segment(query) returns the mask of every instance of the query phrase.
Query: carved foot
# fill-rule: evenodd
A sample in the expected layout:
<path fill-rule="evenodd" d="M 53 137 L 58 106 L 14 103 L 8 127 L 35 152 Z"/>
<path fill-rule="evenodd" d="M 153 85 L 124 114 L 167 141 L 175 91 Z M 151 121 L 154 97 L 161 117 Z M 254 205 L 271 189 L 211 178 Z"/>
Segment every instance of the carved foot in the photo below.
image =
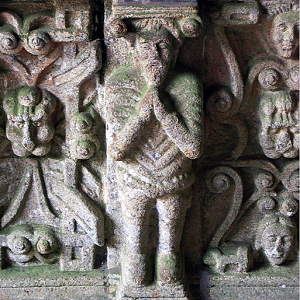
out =
<path fill-rule="evenodd" d="M 135 253 L 137 252 L 131 252 L 123 257 L 122 266 L 122 281 L 124 288 L 128 289 L 129 288 L 134 288 L 146 286 L 150 284 L 152 280 L 152 270 L 149 257 L 145 254 Z"/>
<path fill-rule="evenodd" d="M 156 264 L 156 275 L 157 283 L 160 285 L 164 285 L 177 284 L 182 282 L 183 276 L 183 262 L 180 253 L 159 253 L 158 251 L 157 255 Z"/>

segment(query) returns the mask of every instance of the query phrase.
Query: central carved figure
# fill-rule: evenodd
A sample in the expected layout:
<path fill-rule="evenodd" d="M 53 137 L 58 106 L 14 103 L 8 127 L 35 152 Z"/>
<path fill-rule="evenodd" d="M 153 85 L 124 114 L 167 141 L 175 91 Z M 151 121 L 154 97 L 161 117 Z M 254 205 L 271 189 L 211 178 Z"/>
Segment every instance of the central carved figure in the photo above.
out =
<path fill-rule="evenodd" d="M 148 251 L 149 247 L 149 222 L 152 209 L 156 207 L 158 214 L 158 241 L 156 257 L 156 268 L 155 279 L 158 284 L 175 284 L 181 282 L 183 270 L 183 258 L 180 252 L 180 245 L 186 212 L 190 205 L 191 197 L 191 186 L 194 181 L 191 159 L 196 159 L 201 155 L 203 110 L 202 105 L 202 85 L 191 72 L 179 67 L 173 68 L 181 42 L 179 32 L 174 21 L 170 20 L 155 19 L 141 21 L 139 29 L 135 35 L 133 58 L 134 64 L 123 66 L 116 70 L 107 82 L 107 95 L 112 103 L 110 114 L 116 125 L 113 144 L 109 146 L 109 154 L 117 162 L 119 189 L 119 198 L 121 203 L 124 222 L 125 247 L 123 252 L 122 269 L 123 285 L 136 287 L 146 285 L 152 282 L 153 278 L 152 268 Z"/>

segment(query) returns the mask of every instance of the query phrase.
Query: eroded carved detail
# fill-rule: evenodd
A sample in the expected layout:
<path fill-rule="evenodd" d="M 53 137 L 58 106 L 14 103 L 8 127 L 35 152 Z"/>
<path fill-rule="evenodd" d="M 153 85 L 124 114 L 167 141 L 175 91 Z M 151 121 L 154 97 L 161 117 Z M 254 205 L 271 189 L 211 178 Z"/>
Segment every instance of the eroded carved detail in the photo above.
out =
<path fill-rule="evenodd" d="M 89 0 L 75 0 L 23 1 L 1 1 L 0 20 L 0 173 L 0 267 L 13 274 L 21 267 L 53 269 L 59 274 L 58 286 L 43 286 L 51 293 L 61 289 L 61 277 L 68 278 L 67 285 L 86 293 L 77 297 L 99 297 L 100 284 L 105 299 L 189 299 L 188 281 L 196 286 L 199 293 L 198 264 L 207 263 L 221 283 L 220 295 L 212 299 L 223 299 L 227 288 L 232 299 L 244 299 L 243 288 L 256 287 L 267 274 L 281 274 L 267 292 L 268 299 L 273 299 L 271 290 L 283 290 L 282 277 L 293 288 L 293 275 L 289 274 L 296 257 L 297 234 L 295 222 L 299 206 L 299 166 L 296 160 L 299 150 L 299 128 L 298 5 L 293 0 L 246 2 L 207 1 L 199 3 L 199 13 L 195 1 L 118 0 L 105 2 L 105 71 L 96 75 L 101 66 L 101 41 L 91 41 L 90 29 L 92 12 Z M 104 268 L 78 275 L 81 271 L 91 271 L 96 263 Z M 205 17 L 205 35 L 199 14 Z M 232 296 L 237 281 L 241 290 Z M 79 276 L 88 278 L 84 282 L 75 281 Z M 34 293 L 25 297 L 39 298 Z M 1 276 L 0 290 L 5 278 Z M 106 123 L 106 139 L 103 119 Z M 60 271 L 76 271 L 68 274 Z M 203 138 L 205 128 L 207 139 Z"/>
<path fill-rule="evenodd" d="M 299 8 L 296 4 L 292 4 L 290 8 L 286 7 L 283 8 L 279 6 L 272 10 L 272 14 L 276 16 L 275 17 L 272 23 L 271 38 L 277 51 L 278 55 L 284 58 L 297 58 L 299 49 L 299 41 L 298 37 L 299 33 L 299 23 L 298 14 Z"/>
<path fill-rule="evenodd" d="M 281 87 L 280 80 L 280 76 L 276 70 L 272 69 L 266 69 L 259 73 L 258 80 L 265 91 L 260 98 L 260 108 L 259 113 L 261 122 L 260 143 L 266 156 L 275 159 L 281 156 L 288 158 L 293 158 L 298 156 L 299 146 L 299 125 L 298 102 L 297 95 L 287 89 Z"/>
<path fill-rule="evenodd" d="M 205 253 L 204 258 L 204 263 L 210 266 L 216 272 L 220 273 L 224 273 L 229 271 L 233 272 L 242 273 L 249 271 L 252 265 L 252 260 L 253 260 L 251 251 L 251 247 L 249 245 L 229 244 L 224 244 L 218 248 L 211 248 Z"/>

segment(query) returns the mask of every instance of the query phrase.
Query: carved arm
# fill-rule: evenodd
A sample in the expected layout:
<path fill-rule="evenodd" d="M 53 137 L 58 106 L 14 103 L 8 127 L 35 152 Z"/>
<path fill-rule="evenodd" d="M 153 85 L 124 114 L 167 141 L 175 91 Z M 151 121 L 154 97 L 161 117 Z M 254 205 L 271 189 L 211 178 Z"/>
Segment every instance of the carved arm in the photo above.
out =
<path fill-rule="evenodd" d="M 111 158 L 117 161 L 123 160 L 128 152 L 134 145 L 140 135 L 144 130 L 145 127 L 149 122 L 153 114 L 153 110 L 151 101 L 152 99 L 147 92 L 145 96 L 141 101 L 140 108 L 139 106 L 138 114 L 133 115 L 128 121 L 123 129 L 118 133 L 114 137 L 114 143 L 109 147 L 108 152 Z"/>
<path fill-rule="evenodd" d="M 161 124 L 164 130 L 169 137 L 183 153 L 186 156 L 191 159 L 197 159 L 202 153 L 202 125 L 203 121 L 202 106 L 202 98 L 200 94 L 196 94 L 193 92 L 187 96 L 180 93 L 179 97 L 185 98 L 183 99 L 178 99 L 177 104 L 177 111 L 173 112 L 168 112 L 166 105 L 166 99 L 163 104 L 156 89 L 153 93 L 153 105 L 155 116 Z"/>

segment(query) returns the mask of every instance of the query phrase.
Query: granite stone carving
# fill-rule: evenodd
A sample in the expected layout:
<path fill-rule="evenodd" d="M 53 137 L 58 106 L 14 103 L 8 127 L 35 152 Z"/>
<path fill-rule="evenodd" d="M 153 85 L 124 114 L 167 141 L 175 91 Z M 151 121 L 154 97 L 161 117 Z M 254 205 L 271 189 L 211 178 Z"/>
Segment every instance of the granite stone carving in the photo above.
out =
<path fill-rule="evenodd" d="M 46 91 L 42 91 L 33 86 L 22 86 L 12 90 L 8 91 L 4 99 L 4 108 L 8 120 L 6 130 L 7 138 L 11 141 L 13 151 L 17 156 L 24 157 L 33 154 L 36 156 L 42 156 L 47 154 L 51 148 L 51 141 L 54 135 L 54 127 L 50 118 L 55 110 L 56 100 L 51 94 Z"/>
<path fill-rule="evenodd" d="M 264 218 L 259 226 L 256 239 L 256 245 L 255 245 L 257 249 L 262 249 L 264 254 L 266 258 L 272 266 L 280 265 L 286 260 L 292 249 L 295 237 L 295 227 L 289 218 L 279 217 L 268 217 Z"/>
<path fill-rule="evenodd" d="M 53 10 L 54 3 L 39 3 L 30 11 L 26 6 L 21 8 L 18 2 L 4 3 L 1 11 L 0 58 L 4 74 L 1 80 L 1 94 L 5 135 L 1 138 L 10 142 L 6 148 L 1 149 L 2 170 L 8 163 L 14 171 L 9 179 L 14 189 L 9 192 L 1 210 L 1 265 L 3 269 L 19 266 L 26 267 L 53 264 L 60 265 L 60 270 L 93 270 L 96 245 L 102 246 L 104 237 L 103 226 L 103 216 L 99 205 L 85 193 L 86 188 L 83 181 L 86 176 L 90 177 L 91 167 L 81 166 L 79 160 L 91 158 L 100 147 L 100 140 L 96 132 L 100 130 L 99 117 L 94 118 L 93 110 L 90 105 L 94 100 L 96 81 L 95 74 L 102 64 L 99 55 L 99 45 L 97 41 L 89 42 L 88 22 L 91 11 L 87 1 L 84 7 L 85 11 L 79 12 L 86 17 L 73 20 L 68 10 L 68 24 L 62 25 L 63 14 Z M 56 2 L 57 8 L 61 6 L 63 2 Z M 83 175 L 83 167 L 87 176 Z"/>
<path fill-rule="evenodd" d="M 137 31 L 130 36 L 133 45 L 132 62 L 116 69 L 108 79 L 106 85 L 106 92 L 110 105 L 108 115 L 116 130 L 108 151 L 111 158 L 117 161 L 117 173 L 120 203 L 122 210 L 124 238 L 122 265 L 122 280 L 125 288 L 149 285 L 153 280 L 152 264 L 154 259 L 148 249 L 148 234 L 152 208 L 156 208 L 158 215 L 158 242 L 155 260 L 155 282 L 160 285 L 171 285 L 182 283 L 183 277 L 183 259 L 180 248 L 181 238 L 186 211 L 190 205 L 191 191 L 190 187 L 194 181 L 191 159 L 196 159 L 201 155 L 203 126 L 202 89 L 201 83 L 197 77 L 189 71 L 175 67 L 177 52 L 182 42 L 178 25 L 171 19 L 142 19 L 136 25 Z"/>
<path fill-rule="evenodd" d="M 0 298 L 10 300 L 94 300 L 98 299 L 117 300 L 149 299 L 164 300 L 207 300 L 218 299 L 267 300 L 298 299 L 299 178 L 299 4 L 293 0 L 225 1 L 163 0 L 114 0 L 110 1 L 86 0 L 2 0 L 0 7 Z"/>

